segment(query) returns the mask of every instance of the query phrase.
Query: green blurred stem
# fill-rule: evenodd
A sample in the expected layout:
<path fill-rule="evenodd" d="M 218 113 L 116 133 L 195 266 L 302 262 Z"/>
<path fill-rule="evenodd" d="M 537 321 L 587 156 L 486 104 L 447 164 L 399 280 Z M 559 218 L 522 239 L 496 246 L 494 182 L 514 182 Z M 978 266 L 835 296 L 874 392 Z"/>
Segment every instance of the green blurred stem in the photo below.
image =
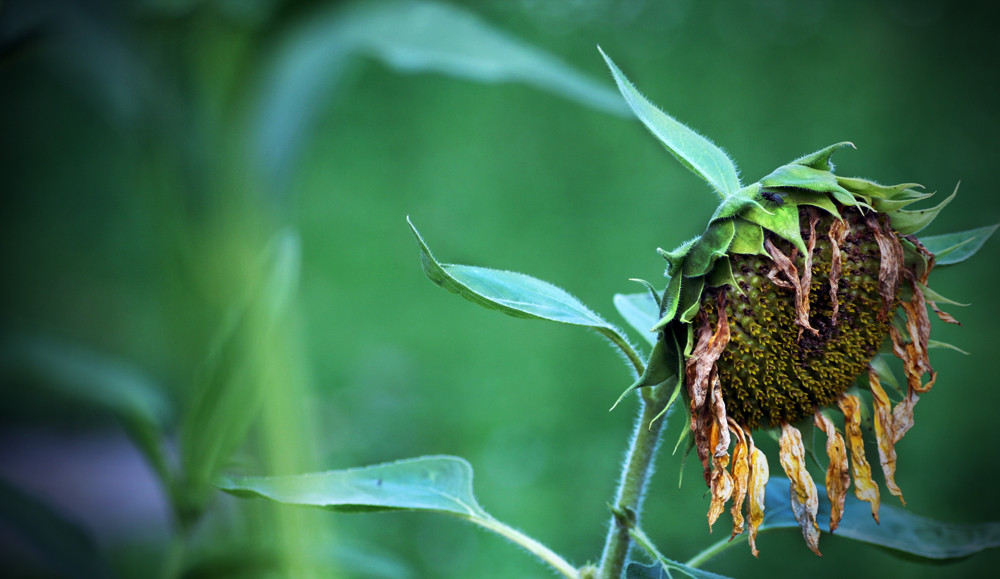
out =
<path fill-rule="evenodd" d="M 174 534 L 168 547 L 162 567 L 161 579 L 175 579 L 181 576 L 183 570 L 186 553 L 187 533 L 183 531 L 179 531 Z"/>
<path fill-rule="evenodd" d="M 622 473 L 616 497 L 611 507 L 613 512 L 598 574 L 599 579 L 618 579 L 621 575 L 631 543 L 630 529 L 637 524 L 641 511 L 645 487 L 651 471 L 652 462 L 660 442 L 660 435 L 666 422 L 666 417 L 653 421 L 661 412 L 669 399 L 668 393 L 657 387 L 651 392 L 644 390 L 641 400 L 642 408 L 636 424 Z"/>
<path fill-rule="evenodd" d="M 635 540 L 636 544 L 645 549 L 650 556 L 662 564 L 666 559 L 659 551 L 652 542 L 638 526 L 634 526 L 629 529 L 629 533 L 633 540 Z"/>
<path fill-rule="evenodd" d="M 569 579 L 579 579 L 579 574 L 576 568 L 550 549 L 536 540 L 505 524 L 492 518 L 471 517 L 469 520 L 487 529 L 505 537 L 524 548 L 537 557 L 547 563 L 561 574 Z"/>
<path fill-rule="evenodd" d="M 748 540 L 748 533 L 743 533 L 731 539 L 723 539 L 707 548 L 695 556 L 686 563 L 687 566 L 697 568 L 715 556 L 725 551 Z M 758 530 L 758 534 L 766 532 L 772 529 L 763 528 Z"/>

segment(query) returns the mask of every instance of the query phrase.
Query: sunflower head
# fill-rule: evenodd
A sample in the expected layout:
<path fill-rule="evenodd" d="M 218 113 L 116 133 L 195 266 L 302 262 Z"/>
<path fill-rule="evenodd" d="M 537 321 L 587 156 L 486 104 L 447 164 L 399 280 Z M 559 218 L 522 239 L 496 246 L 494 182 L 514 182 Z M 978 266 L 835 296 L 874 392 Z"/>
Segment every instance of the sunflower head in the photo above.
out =
<path fill-rule="evenodd" d="M 841 142 L 790 162 L 749 186 L 742 185 L 726 153 L 647 102 L 608 60 L 619 87 L 637 115 L 682 163 L 711 184 L 721 200 L 704 233 L 672 251 L 659 251 L 666 261 L 668 282 L 662 294 L 653 290 L 660 305 L 657 346 L 635 388 L 664 383 L 667 376 L 676 375 L 676 393 L 682 394 L 689 414 L 689 449 L 696 449 L 711 496 L 708 518 L 711 526 L 731 502 L 734 536 L 747 530 L 754 555 L 757 529 L 764 519 L 764 487 L 769 475 L 768 460 L 754 444 L 753 431 L 766 430 L 780 442 L 780 464 L 790 480 L 792 508 L 809 547 L 819 555 L 818 488 L 806 468 L 804 444 L 796 424 L 811 423 L 826 434 L 829 463 L 824 481 L 831 506 L 829 531 L 837 529 L 851 482 L 857 497 L 870 503 L 876 522 L 881 498 L 862 444 L 861 419 L 868 396 L 886 489 L 903 500 L 895 480 L 896 444 L 912 425 L 914 406 L 936 381 L 927 350 L 940 344 L 931 341 L 928 305 L 945 322 L 958 323 L 936 305 L 947 301 L 927 286 L 934 265 L 961 261 L 955 253 L 965 244 L 981 244 L 992 228 L 922 240 L 915 237 L 954 198 L 955 192 L 934 208 L 912 211 L 905 207 L 932 196 L 915 183 L 884 186 L 869 180 L 836 175 L 831 156 L 851 143 Z M 881 384 L 897 384 L 881 354 L 900 357 L 907 376 L 892 401 Z"/>

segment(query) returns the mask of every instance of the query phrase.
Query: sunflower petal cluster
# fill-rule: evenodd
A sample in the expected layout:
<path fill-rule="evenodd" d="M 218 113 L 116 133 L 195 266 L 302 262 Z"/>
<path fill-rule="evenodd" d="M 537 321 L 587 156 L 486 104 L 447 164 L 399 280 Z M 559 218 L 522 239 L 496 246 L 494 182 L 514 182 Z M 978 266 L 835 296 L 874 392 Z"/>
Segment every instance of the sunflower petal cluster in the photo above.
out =
<path fill-rule="evenodd" d="M 945 323 L 959 323 L 937 304 L 952 303 L 929 288 L 929 273 L 940 263 L 950 265 L 972 254 L 965 245 L 981 243 L 995 228 L 923 239 L 916 237 L 956 195 L 957 191 L 932 208 L 913 211 L 905 208 L 932 195 L 913 182 L 887 186 L 868 180 L 835 174 L 832 154 L 853 144 L 840 142 L 785 164 L 755 183 L 743 187 L 732 162 L 721 149 L 648 103 L 608 58 L 613 75 L 634 112 L 679 160 L 711 185 L 721 200 L 704 233 L 671 251 L 658 250 L 667 263 L 667 284 L 662 293 L 649 286 L 659 304 L 658 339 L 644 374 L 631 388 L 663 384 L 667 376 L 676 375 L 675 398 L 680 393 L 689 414 L 683 437 L 697 453 L 710 494 L 708 521 L 711 528 L 728 505 L 733 519 L 732 537 L 747 531 L 752 554 L 757 555 L 756 537 L 764 518 L 764 488 L 770 473 L 767 457 L 754 443 L 753 432 L 765 431 L 779 441 L 779 463 L 790 481 L 791 507 L 809 548 L 819 555 L 818 487 L 807 469 L 801 428 L 809 426 L 825 433 L 828 464 L 824 481 L 831 508 L 829 532 L 837 530 L 848 491 L 870 504 L 873 518 L 878 521 L 881 497 L 862 439 L 862 417 L 871 414 L 885 488 L 902 501 L 903 495 L 895 480 L 897 443 L 914 424 L 914 406 L 938 379 L 927 352 L 940 344 L 931 340 L 928 307 Z M 893 355 L 902 361 L 906 385 L 899 385 L 881 354 Z"/>

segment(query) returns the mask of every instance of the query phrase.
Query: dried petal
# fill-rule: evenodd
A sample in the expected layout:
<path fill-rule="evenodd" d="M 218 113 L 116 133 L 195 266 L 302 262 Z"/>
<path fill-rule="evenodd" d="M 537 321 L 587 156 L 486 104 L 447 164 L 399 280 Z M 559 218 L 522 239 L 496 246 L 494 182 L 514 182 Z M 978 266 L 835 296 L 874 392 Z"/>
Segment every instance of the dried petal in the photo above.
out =
<path fill-rule="evenodd" d="M 712 372 L 712 386 L 710 403 L 708 407 L 711 413 L 711 421 L 709 441 L 709 447 L 713 454 L 710 486 L 712 498 L 708 516 L 710 529 L 722 512 L 733 491 L 734 483 L 731 474 L 725 469 L 729 466 L 730 458 L 728 451 L 730 437 L 727 417 L 719 378 L 717 372 Z"/>
<path fill-rule="evenodd" d="M 873 395 L 874 417 L 874 423 L 881 465 L 885 478 L 885 483 L 891 494 L 900 498 L 901 502 L 905 505 L 901 492 L 894 480 L 896 465 L 896 453 L 894 447 L 894 432 L 893 419 L 890 400 L 881 386 L 879 376 L 873 368 L 869 367 L 868 374 L 871 391 Z"/>
<path fill-rule="evenodd" d="M 709 471 L 709 460 L 714 451 L 714 444 L 710 450 L 709 439 L 710 435 L 711 413 L 704 405 L 711 385 L 710 378 L 714 371 L 716 362 L 730 340 L 730 330 L 725 310 L 725 293 L 720 293 L 718 299 L 718 322 L 716 330 L 712 333 L 707 314 L 701 313 L 702 322 L 698 332 L 699 338 L 696 346 L 686 364 L 686 380 L 690 402 L 691 418 L 691 429 L 694 434 L 699 457 L 702 461 L 706 483 L 710 484 Z M 727 428 L 723 408 L 722 428 Z M 727 448 L 729 443 L 727 430 L 725 440 Z"/>
<path fill-rule="evenodd" d="M 830 226 L 828 234 L 831 244 L 832 257 L 831 258 L 831 268 L 829 276 L 830 290 L 830 296 L 832 304 L 832 313 L 831 318 L 832 324 L 836 325 L 839 311 L 839 301 L 837 295 L 839 287 L 839 283 L 842 272 L 842 255 L 839 247 L 844 243 L 848 230 L 846 222 L 840 219 L 834 219 Z"/>
<path fill-rule="evenodd" d="M 944 312 L 938 308 L 935 302 L 928 302 L 931 307 L 939 318 L 940 319 L 945 322 L 961 326 L 962 324 L 956 319 L 951 315 L 946 312 Z"/>
<path fill-rule="evenodd" d="M 764 510 L 765 488 L 769 478 L 769 469 L 766 457 L 763 452 L 756 448 L 750 433 L 746 432 L 749 451 L 750 470 L 748 496 L 748 513 L 749 541 L 754 557 L 759 555 L 755 543 L 757 532 L 764 519 Z"/>
<path fill-rule="evenodd" d="M 904 254 L 901 244 L 892 229 L 885 231 L 874 213 L 869 213 L 866 219 L 867 224 L 874 235 L 880 250 L 879 292 L 883 299 L 882 307 L 878 317 L 880 321 L 887 319 L 890 309 L 895 301 L 900 283 L 900 274 L 903 267 Z"/>
<path fill-rule="evenodd" d="M 917 251 L 927 259 L 927 266 L 921 276 L 919 281 L 926 286 L 929 275 L 935 264 L 936 260 L 936 256 L 926 248 L 916 236 L 911 234 L 903 237 L 913 244 Z"/>
<path fill-rule="evenodd" d="M 808 321 L 810 308 L 809 295 L 811 287 L 812 277 L 812 258 L 816 243 L 816 225 L 819 220 L 819 213 L 815 208 L 806 206 L 806 211 L 809 222 L 809 238 L 807 244 L 807 251 L 804 257 L 803 270 L 799 285 L 801 291 L 797 296 L 797 312 L 806 320 L 808 327 Z M 798 334 L 798 340 L 801 340 L 802 333 L 804 328 L 800 326 Z M 799 300 L 801 303 L 802 312 L 798 312 L 799 308 Z M 818 335 L 818 331 L 813 330 L 813 333 Z"/>
<path fill-rule="evenodd" d="M 919 401 L 919 396 L 915 391 L 910 390 L 907 397 L 902 401 L 893 409 L 892 418 L 892 428 L 891 439 L 893 444 L 896 444 L 914 424 L 913 411 L 915 404 Z"/>
<path fill-rule="evenodd" d="M 783 424 L 780 442 L 780 461 L 783 468 L 790 480 L 790 492 L 792 509 L 796 519 L 799 523 L 808 546 L 816 555 L 821 555 L 818 549 L 818 543 L 820 531 L 816 519 L 818 508 L 818 490 L 806 468 L 805 459 L 805 452 L 799 431 L 791 425 Z"/>
<path fill-rule="evenodd" d="M 851 468 L 855 485 L 855 494 L 858 499 L 871 503 L 873 518 L 878 522 L 878 515 L 880 504 L 880 500 L 878 487 L 872 478 L 871 469 L 865 457 L 860 422 L 860 402 L 857 396 L 846 394 L 837 401 L 845 417 L 845 428 L 847 447 L 851 456 Z"/>
<path fill-rule="evenodd" d="M 827 439 L 826 449 L 829 460 L 825 481 L 827 492 L 831 505 L 830 532 L 835 531 L 842 517 L 847 490 L 850 486 L 849 468 L 845 441 L 832 422 L 824 413 L 817 412 L 814 417 L 814 423 L 826 433 Z"/>
<path fill-rule="evenodd" d="M 730 510 L 733 521 L 731 540 L 744 531 L 743 505 L 747 491 L 750 471 L 749 452 L 746 439 L 742 428 L 729 418 L 730 431 L 736 434 L 737 442 L 733 452 L 731 472 L 734 484 L 733 497 L 733 503 Z"/>
<path fill-rule="evenodd" d="M 818 331 L 809 324 L 809 311 L 808 288 L 804 290 L 798 275 L 798 271 L 791 259 L 783 254 L 769 239 L 765 237 L 764 247 L 782 273 L 787 277 L 789 283 L 779 283 L 774 269 L 767 276 L 772 282 L 779 286 L 793 289 L 795 293 L 796 318 L 795 323 L 804 329 L 808 330 L 814 334 L 818 335 Z M 811 262 L 811 257 L 807 257 Z M 793 257 L 795 253 L 793 249 Z"/>

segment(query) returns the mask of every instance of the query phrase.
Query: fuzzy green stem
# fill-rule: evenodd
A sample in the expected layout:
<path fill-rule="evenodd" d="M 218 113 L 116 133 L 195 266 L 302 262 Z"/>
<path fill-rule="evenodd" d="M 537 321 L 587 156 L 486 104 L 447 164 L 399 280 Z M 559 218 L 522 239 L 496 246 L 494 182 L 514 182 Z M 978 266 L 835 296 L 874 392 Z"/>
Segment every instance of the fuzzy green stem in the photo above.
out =
<path fill-rule="evenodd" d="M 468 520 L 500 535 L 521 546 L 540 559 L 544 561 L 568 579 L 579 579 L 580 575 L 577 569 L 560 556 L 547 547 L 536 540 L 513 528 L 492 518 L 471 517 Z"/>
<path fill-rule="evenodd" d="M 652 470 L 652 462 L 660 442 L 660 434 L 666 422 L 666 417 L 652 421 L 661 413 L 669 397 L 658 387 L 651 392 L 643 391 L 641 413 L 638 417 L 624 466 L 615 500 L 611 506 L 613 512 L 598 574 L 599 579 L 618 579 L 621 575 L 631 543 L 629 529 L 637 523 L 641 511 L 645 487 Z"/>

